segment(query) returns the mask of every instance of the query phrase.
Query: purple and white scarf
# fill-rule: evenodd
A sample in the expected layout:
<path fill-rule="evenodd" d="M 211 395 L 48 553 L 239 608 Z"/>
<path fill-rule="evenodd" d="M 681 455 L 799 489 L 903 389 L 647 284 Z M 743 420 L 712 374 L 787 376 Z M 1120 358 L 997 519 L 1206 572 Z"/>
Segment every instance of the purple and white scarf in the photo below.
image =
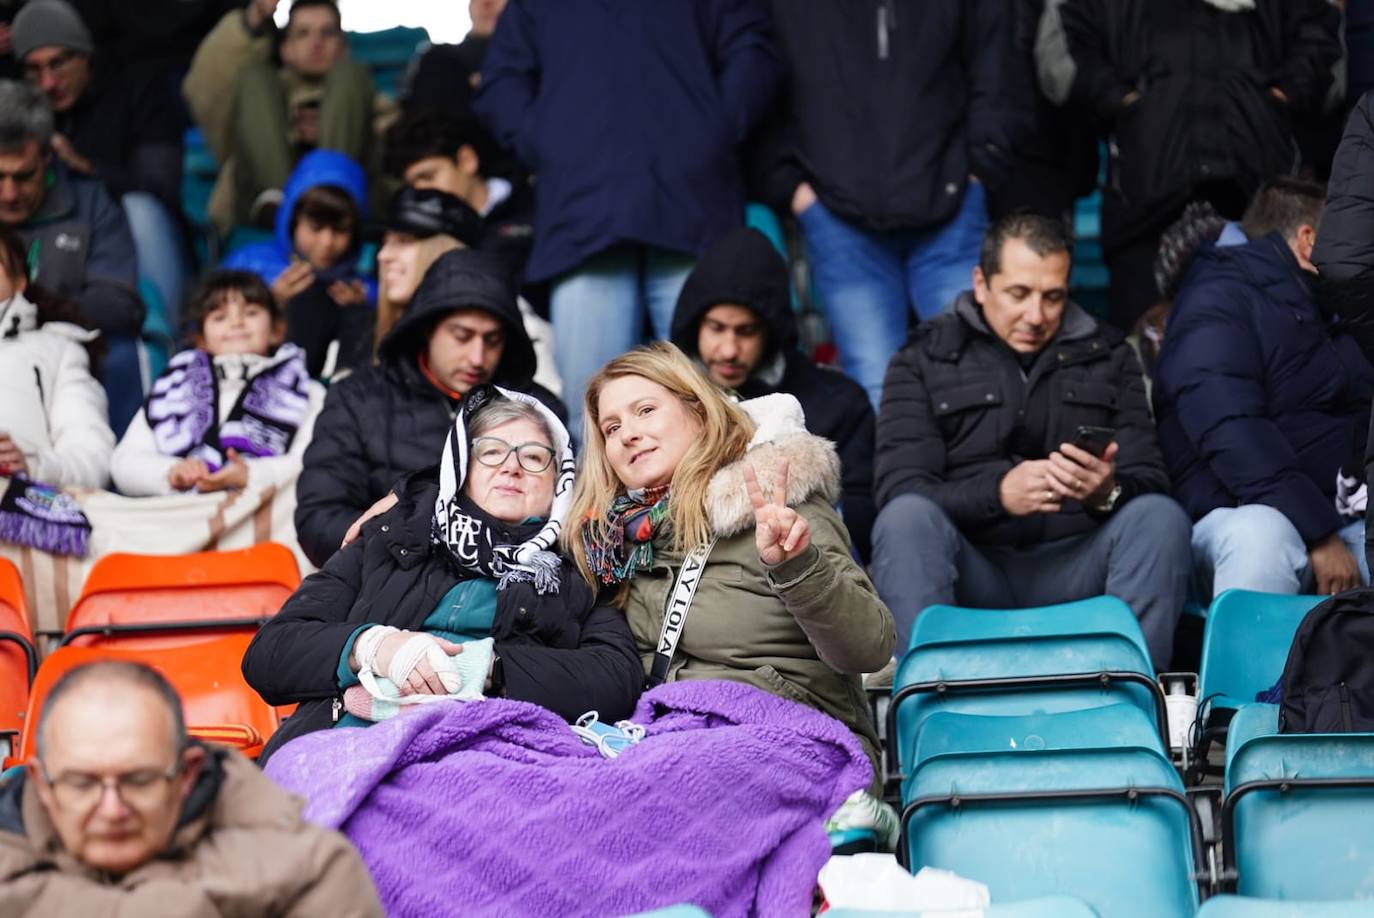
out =
<path fill-rule="evenodd" d="M 204 350 L 186 350 L 174 356 L 154 384 L 145 407 L 147 421 L 160 454 L 204 460 L 213 472 L 224 464 L 227 451 L 232 449 L 247 458 L 285 455 L 308 411 L 310 378 L 302 349 L 287 342 L 247 382 L 222 424 L 216 422 L 219 415 L 219 376 L 214 359 Z"/>

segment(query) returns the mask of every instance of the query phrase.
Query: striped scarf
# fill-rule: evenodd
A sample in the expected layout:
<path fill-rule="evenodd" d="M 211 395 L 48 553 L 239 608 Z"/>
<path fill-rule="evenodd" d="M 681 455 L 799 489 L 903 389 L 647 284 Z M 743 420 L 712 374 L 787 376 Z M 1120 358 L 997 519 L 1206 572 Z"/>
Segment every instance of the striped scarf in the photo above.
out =
<path fill-rule="evenodd" d="M 650 569 L 653 559 L 653 538 L 668 515 L 670 484 L 656 487 L 630 490 L 625 494 L 615 498 L 605 517 L 606 526 L 604 539 L 594 535 L 592 526 L 582 526 L 582 538 L 591 570 L 603 584 L 612 585 L 632 578 L 636 571 Z"/>

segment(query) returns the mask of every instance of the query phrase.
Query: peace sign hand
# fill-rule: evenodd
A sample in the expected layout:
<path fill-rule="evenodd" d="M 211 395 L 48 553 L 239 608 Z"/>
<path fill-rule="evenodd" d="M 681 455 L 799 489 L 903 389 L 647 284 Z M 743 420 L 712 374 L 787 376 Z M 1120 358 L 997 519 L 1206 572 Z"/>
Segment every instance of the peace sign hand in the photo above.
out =
<path fill-rule="evenodd" d="M 744 474 L 746 487 L 756 520 L 756 545 L 761 561 L 770 567 L 799 556 L 809 545 L 809 522 L 795 510 L 786 506 L 785 498 L 788 472 L 788 460 L 784 459 L 778 463 L 771 501 L 765 499 L 752 465 L 745 463 Z"/>

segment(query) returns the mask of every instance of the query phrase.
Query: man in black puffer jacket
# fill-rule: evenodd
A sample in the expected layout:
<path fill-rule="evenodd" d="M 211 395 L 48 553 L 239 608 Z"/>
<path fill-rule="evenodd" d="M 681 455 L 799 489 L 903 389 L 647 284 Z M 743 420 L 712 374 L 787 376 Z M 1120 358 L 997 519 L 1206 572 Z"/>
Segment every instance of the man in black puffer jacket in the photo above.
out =
<path fill-rule="evenodd" d="M 1190 201 L 1209 201 L 1227 219 L 1237 219 L 1261 183 L 1271 176 L 1293 174 L 1302 166 L 1291 122 L 1296 115 L 1320 113 L 1327 102 L 1335 65 L 1341 57 L 1340 10 L 1329 0 L 1058 0 L 1049 4 L 1037 47 L 1042 88 L 1054 102 L 1067 102 L 1107 127 L 1112 158 L 1102 211 L 1102 243 L 1111 275 L 1111 322 L 1127 330 L 1158 298 L 1151 271 L 1160 236 Z"/>
<path fill-rule="evenodd" d="M 316 425 L 297 485 L 296 527 L 298 540 L 307 557 L 319 567 L 337 550 L 349 525 L 407 474 L 435 463 L 463 395 L 478 383 L 491 382 L 535 396 L 563 419 L 567 411 L 557 397 L 532 381 L 536 368 L 536 355 L 520 318 L 512 282 L 502 262 L 482 253 L 461 248 L 442 255 L 426 273 L 407 310 L 378 346 L 379 365 L 364 368 L 331 387 Z"/>
<path fill-rule="evenodd" d="M 873 467 L 874 413 L 861 386 L 837 370 L 817 365 L 799 350 L 797 322 L 791 306 L 791 290 L 786 264 L 762 232 L 746 227 L 733 230 L 705 252 L 684 284 L 674 315 L 671 341 L 703 365 L 713 382 L 748 399 L 779 392 L 793 395 L 801 403 L 808 431 L 834 442 L 842 464 L 842 516 L 861 558 L 867 561 L 873 516 Z"/>
<path fill-rule="evenodd" d="M 900 642 L 908 641 L 914 619 L 927 606 L 941 602 L 995 608 L 1045 605 L 1109 593 L 1128 603 L 1140 620 L 1155 666 L 1167 667 L 1190 573 L 1189 519 L 1171 499 L 1135 353 L 1122 337 L 1067 300 L 1072 239 L 1061 222 L 1038 216 L 1012 216 L 995 223 L 986 236 L 972 291 L 960 295 L 953 313 L 924 324 L 888 368 L 878 425 L 876 474 L 879 515 L 873 532 L 875 586 L 896 617 Z M 1099 439 L 1094 450 L 1074 444 L 1083 426 L 1110 428 L 1115 436 Z"/>

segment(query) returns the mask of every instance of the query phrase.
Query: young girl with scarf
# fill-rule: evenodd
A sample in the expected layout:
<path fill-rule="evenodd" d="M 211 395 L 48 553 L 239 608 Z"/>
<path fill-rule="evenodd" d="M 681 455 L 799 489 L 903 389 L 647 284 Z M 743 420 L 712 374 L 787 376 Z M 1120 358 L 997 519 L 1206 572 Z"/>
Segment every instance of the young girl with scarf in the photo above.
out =
<path fill-rule="evenodd" d="M 111 472 L 116 488 L 128 496 L 148 496 L 289 484 L 296 477 L 324 396 L 324 388 L 309 377 L 303 352 L 293 344 L 283 344 L 284 326 L 278 304 L 258 276 L 240 271 L 215 271 L 207 278 L 190 311 L 193 347 L 174 356 L 153 386 L 146 402 L 113 453 Z"/>
<path fill-rule="evenodd" d="M 396 487 L 396 504 L 364 525 L 360 537 L 334 554 L 321 571 L 310 576 L 257 636 L 244 657 L 244 676 L 269 704 L 301 704 L 265 748 L 264 760 L 288 739 L 323 728 L 362 726 L 392 717 L 409 705 L 500 696 L 537 703 L 570 720 L 594 709 L 606 723 L 628 716 L 643 686 L 643 676 L 633 637 L 622 613 L 598 602 L 597 592 L 557 550 L 572 494 L 574 465 L 568 434 L 556 417 L 538 401 L 523 394 L 483 384 L 468 390 L 436 468 L 416 472 Z"/>

